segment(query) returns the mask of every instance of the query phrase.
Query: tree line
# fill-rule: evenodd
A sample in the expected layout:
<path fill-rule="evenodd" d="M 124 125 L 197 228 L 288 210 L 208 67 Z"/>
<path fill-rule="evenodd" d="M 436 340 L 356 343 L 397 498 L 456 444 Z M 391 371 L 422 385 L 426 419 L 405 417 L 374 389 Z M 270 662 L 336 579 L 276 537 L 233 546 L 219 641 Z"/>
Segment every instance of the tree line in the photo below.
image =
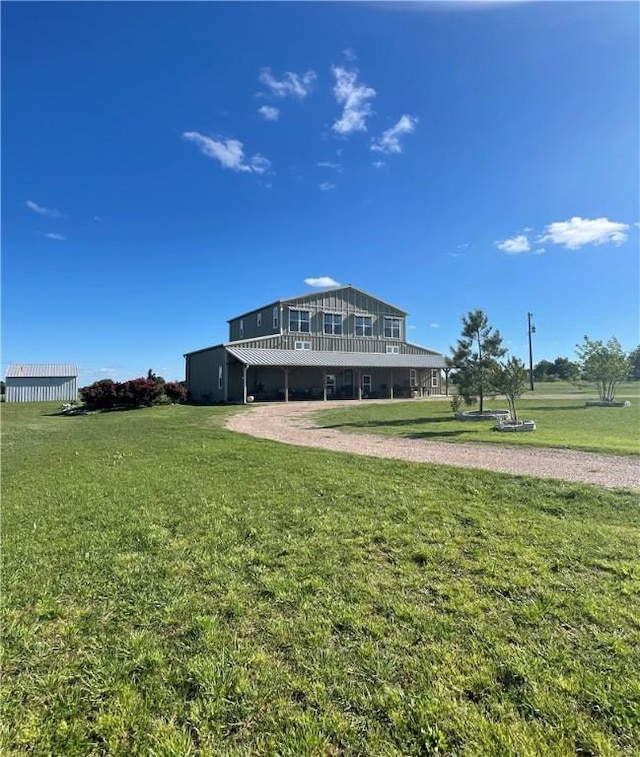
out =
<path fill-rule="evenodd" d="M 462 316 L 462 334 L 446 363 L 452 371 L 451 379 L 468 405 L 479 403 L 480 412 L 484 411 L 484 398 L 493 394 L 505 394 L 510 404 L 524 393 L 530 374 L 521 359 L 512 356 L 508 357 L 500 332 L 490 324 L 487 316 L 480 308 Z M 560 356 L 554 362 L 542 360 L 534 368 L 534 380 L 541 381 L 565 380 L 570 381 L 582 380 L 594 384 L 602 401 L 614 401 L 617 383 L 628 379 L 640 381 L 640 346 L 626 354 L 615 336 L 607 340 L 593 340 L 586 335 L 580 344 L 576 345 L 576 362 Z"/>

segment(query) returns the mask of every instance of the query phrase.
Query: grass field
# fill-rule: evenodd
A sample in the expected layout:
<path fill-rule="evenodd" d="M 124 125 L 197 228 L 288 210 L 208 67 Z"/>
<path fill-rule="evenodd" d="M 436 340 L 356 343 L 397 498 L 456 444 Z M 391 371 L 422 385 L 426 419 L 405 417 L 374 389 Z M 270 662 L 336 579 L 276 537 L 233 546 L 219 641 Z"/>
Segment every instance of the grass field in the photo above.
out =
<path fill-rule="evenodd" d="M 634 402 L 627 408 L 586 407 L 583 399 L 544 399 L 532 397 L 518 401 L 518 417 L 536 420 L 537 430 L 531 433 L 498 433 L 493 430 L 494 421 L 475 422 L 456 421 L 448 400 L 413 401 L 389 403 L 369 403 L 321 412 L 315 418 L 321 426 L 337 428 L 346 432 L 373 433 L 439 441 L 492 443 L 526 446 L 563 448 L 621 454 L 640 454 L 640 402 Z M 507 409 L 507 401 L 499 399 L 485 401 L 485 407 Z"/>
<path fill-rule="evenodd" d="M 584 399 L 597 399 L 597 394 L 594 385 L 585 382 L 573 383 L 565 381 L 559 381 L 555 382 L 535 382 L 534 394 L 545 395 L 558 395 L 575 394 L 586 397 Z M 640 381 L 626 381 L 618 384 L 616 391 L 616 399 L 627 399 L 635 397 L 640 397 Z M 527 389 L 527 397 L 532 395 Z"/>
<path fill-rule="evenodd" d="M 338 755 L 636 756 L 640 751 L 640 514 L 636 495 L 592 487 L 300 449 L 232 434 L 220 428 L 231 408 L 165 407 L 71 418 L 46 415 L 53 409 L 42 405 L 4 405 L 3 412 L 2 754 L 39 756 Z"/>

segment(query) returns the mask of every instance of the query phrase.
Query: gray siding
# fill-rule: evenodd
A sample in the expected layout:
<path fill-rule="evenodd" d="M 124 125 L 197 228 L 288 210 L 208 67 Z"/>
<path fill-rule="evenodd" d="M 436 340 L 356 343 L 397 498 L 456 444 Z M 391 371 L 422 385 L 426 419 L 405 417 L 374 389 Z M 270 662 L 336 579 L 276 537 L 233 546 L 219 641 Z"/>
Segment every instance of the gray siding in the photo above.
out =
<path fill-rule="evenodd" d="M 289 310 L 303 309 L 310 313 L 310 334 L 317 336 L 324 336 L 324 312 L 342 315 L 342 320 L 343 338 L 355 337 L 355 319 L 357 315 L 366 315 L 372 317 L 372 337 L 384 340 L 384 317 L 397 318 L 400 322 L 400 339 L 390 341 L 403 342 L 406 337 L 406 319 L 403 311 L 358 291 L 350 289 L 343 289 L 314 294 L 290 300 L 283 303 L 282 314 L 283 322 L 282 327 L 283 333 L 299 334 L 302 332 L 289 332 Z M 349 350 L 348 346 L 336 348 Z M 325 347 L 321 349 L 335 349 L 332 347 Z"/>
<path fill-rule="evenodd" d="M 78 392 L 77 377 L 46 377 L 18 378 L 6 377 L 6 402 L 37 402 L 52 401 L 67 402 L 77 400 Z"/>
<path fill-rule="evenodd" d="M 361 338 L 345 336 L 333 336 L 291 333 L 289 334 L 277 335 L 271 338 L 253 341 L 249 340 L 245 341 L 242 346 L 266 349 L 295 349 L 295 341 L 310 341 L 312 350 L 329 351 L 339 351 L 356 352 L 372 354 L 385 353 L 388 345 L 396 345 L 400 347 L 400 353 L 420 355 L 431 354 L 440 354 L 419 346 L 404 343 L 399 340 L 387 339 L 382 340 L 371 338 Z"/>
<path fill-rule="evenodd" d="M 223 345 L 210 349 L 186 355 L 186 380 L 190 398 L 196 402 L 212 403 L 225 401 L 226 371 L 227 354 Z M 219 386 L 220 369 L 222 372 L 222 387 Z"/>
<path fill-rule="evenodd" d="M 229 321 L 229 341 L 236 341 L 244 339 L 251 339 L 266 336 L 272 334 L 279 334 L 281 325 L 281 308 L 278 302 L 271 305 L 248 313 L 242 316 Z M 278 312 L 278 323 L 274 328 L 273 313 L 274 306 Z"/>

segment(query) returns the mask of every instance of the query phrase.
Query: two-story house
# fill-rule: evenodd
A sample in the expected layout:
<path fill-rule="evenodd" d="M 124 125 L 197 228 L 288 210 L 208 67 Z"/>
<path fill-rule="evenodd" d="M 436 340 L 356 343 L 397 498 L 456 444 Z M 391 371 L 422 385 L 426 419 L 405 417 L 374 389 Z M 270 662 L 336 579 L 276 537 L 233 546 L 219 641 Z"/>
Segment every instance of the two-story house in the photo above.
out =
<path fill-rule="evenodd" d="M 187 387 L 192 400 L 204 402 L 240 402 L 270 400 L 347 398 L 402 397 L 442 393 L 442 370 L 446 367 L 443 354 L 408 342 L 406 335 L 406 312 L 353 286 L 345 286 L 276 301 L 229 320 L 229 341 L 185 354 Z"/>

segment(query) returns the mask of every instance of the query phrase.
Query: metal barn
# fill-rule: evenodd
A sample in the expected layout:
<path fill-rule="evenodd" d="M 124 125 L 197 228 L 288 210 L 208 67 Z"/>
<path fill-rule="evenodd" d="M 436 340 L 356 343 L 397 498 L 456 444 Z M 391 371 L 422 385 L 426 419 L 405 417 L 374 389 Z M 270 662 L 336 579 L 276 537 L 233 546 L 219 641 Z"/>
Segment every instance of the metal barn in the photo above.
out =
<path fill-rule="evenodd" d="M 8 367 L 6 378 L 6 389 L 5 398 L 6 402 L 73 401 L 77 399 L 78 388 L 77 384 L 78 372 L 76 365 L 66 364 L 13 364 Z"/>

